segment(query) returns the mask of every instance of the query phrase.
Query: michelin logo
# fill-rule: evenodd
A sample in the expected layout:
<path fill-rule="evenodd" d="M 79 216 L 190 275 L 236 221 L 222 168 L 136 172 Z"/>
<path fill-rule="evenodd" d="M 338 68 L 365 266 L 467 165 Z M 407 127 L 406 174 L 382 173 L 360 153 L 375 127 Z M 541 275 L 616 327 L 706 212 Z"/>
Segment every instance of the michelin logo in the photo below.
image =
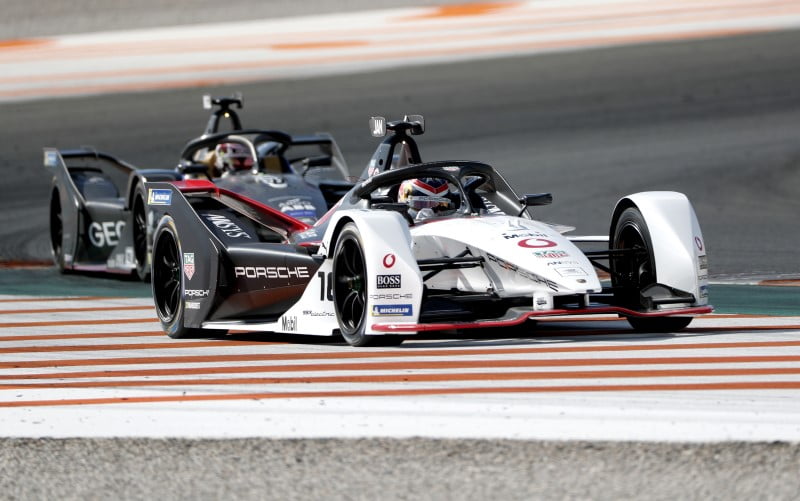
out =
<path fill-rule="evenodd" d="M 168 206 L 171 205 L 171 198 L 172 192 L 168 189 L 150 189 L 148 195 L 148 205 L 164 205 Z"/>
<path fill-rule="evenodd" d="M 372 311 L 372 316 L 412 316 L 413 313 L 412 304 L 398 304 L 396 305 L 374 305 Z"/>

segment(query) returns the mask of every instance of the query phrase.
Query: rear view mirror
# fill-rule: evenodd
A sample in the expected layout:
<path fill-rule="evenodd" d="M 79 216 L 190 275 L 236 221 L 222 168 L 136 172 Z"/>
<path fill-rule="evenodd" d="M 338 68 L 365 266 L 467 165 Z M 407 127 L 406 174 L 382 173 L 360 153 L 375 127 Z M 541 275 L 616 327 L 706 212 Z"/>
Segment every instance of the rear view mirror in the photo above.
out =
<path fill-rule="evenodd" d="M 519 200 L 520 203 L 527 207 L 548 205 L 552 203 L 553 198 L 551 193 L 540 193 L 536 194 L 526 194 L 521 198 Z"/>

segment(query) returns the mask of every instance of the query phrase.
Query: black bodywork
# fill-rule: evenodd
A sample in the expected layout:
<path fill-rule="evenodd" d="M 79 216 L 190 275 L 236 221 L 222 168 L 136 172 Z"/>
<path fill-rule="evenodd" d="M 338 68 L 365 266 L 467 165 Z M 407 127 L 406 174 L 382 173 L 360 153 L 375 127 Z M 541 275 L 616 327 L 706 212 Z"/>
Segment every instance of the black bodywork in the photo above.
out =
<path fill-rule="evenodd" d="M 149 277 L 151 248 L 155 220 L 149 212 L 144 186 L 145 182 L 177 181 L 202 178 L 209 179 L 207 166 L 198 164 L 195 159 L 201 150 L 211 148 L 223 141 L 251 142 L 258 151 L 259 157 L 254 170 L 211 179 L 222 187 L 262 202 L 311 223 L 324 214 L 353 184 L 347 180 L 347 166 L 333 138 L 325 133 L 296 137 L 276 130 L 242 129 L 240 120 L 232 106 L 242 107 L 241 97 L 207 99 L 209 107 L 216 106 L 202 135 L 184 146 L 176 167 L 168 169 L 142 169 L 108 154 L 89 149 L 61 150 L 45 149 L 45 166 L 54 170 L 49 207 L 50 239 L 55 262 L 61 271 L 74 270 L 132 274 L 142 279 Z M 230 120 L 231 130 L 223 133 L 218 130 L 222 120 Z"/>

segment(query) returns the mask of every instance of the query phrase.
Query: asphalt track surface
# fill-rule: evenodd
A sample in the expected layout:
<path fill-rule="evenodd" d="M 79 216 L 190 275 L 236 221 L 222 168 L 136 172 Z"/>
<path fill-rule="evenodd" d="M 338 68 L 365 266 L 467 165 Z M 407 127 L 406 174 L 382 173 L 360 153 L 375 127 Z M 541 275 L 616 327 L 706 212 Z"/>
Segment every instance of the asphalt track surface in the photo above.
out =
<path fill-rule="evenodd" d="M 606 234 L 613 204 L 624 194 L 646 190 L 676 190 L 686 193 L 694 203 L 707 243 L 711 276 L 797 274 L 797 220 L 800 186 L 800 145 L 797 128 L 800 118 L 800 32 L 790 31 L 710 40 L 659 44 L 404 69 L 372 73 L 214 88 L 1 104 L 3 148 L 0 157 L 4 191 L 0 204 L 0 260 L 48 260 L 47 224 L 48 176 L 41 165 L 41 146 L 70 147 L 90 145 L 144 167 L 172 167 L 184 142 L 201 132 L 207 115 L 199 105 L 202 92 L 221 94 L 243 91 L 246 102 L 243 118 L 246 125 L 278 127 L 294 133 L 322 130 L 333 132 L 356 175 L 378 143 L 368 135 L 367 118 L 375 113 L 397 118 L 405 113 L 424 113 L 429 129 L 420 140 L 423 159 L 465 158 L 486 161 L 497 167 L 520 192 L 552 191 L 555 204 L 537 210 L 538 218 L 577 226 L 576 234 Z"/>
<path fill-rule="evenodd" d="M 797 221 L 800 187 L 800 32 L 785 32 L 712 40 L 651 45 L 400 70 L 376 73 L 213 89 L 214 93 L 245 92 L 245 123 L 301 132 L 326 129 L 337 137 L 356 174 L 376 145 L 367 134 L 366 117 L 376 114 L 424 113 L 430 130 L 421 140 L 424 159 L 473 158 L 495 164 L 521 192 L 553 191 L 556 204 L 538 211 L 540 218 L 574 224 L 580 233 L 605 233 L 612 205 L 621 194 L 649 189 L 673 189 L 687 193 L 695 205 L 710 251 L 711 276 L 797 274 Z M 408 498 L 427 499 L 634 498 L 669 499 L 793 498 L 799 490 L 797 444 L 714 444 L 705 446 L 670 444 L 395 440 L 205 441 L 161 440 L 46 440 L 4 439 L 0 447 L 1 499 L 145 499 L 157 494 L 172 499 Z M 69 147 L 89 144 L 143 166 L 170 166 L 186 139 L 201 132 L 206 116 L 199 104 L 201 89 L 1 105 L 0 260 L 48 260 L 46 208 L 49 181 L 41 166 L 41 146 Z"/>

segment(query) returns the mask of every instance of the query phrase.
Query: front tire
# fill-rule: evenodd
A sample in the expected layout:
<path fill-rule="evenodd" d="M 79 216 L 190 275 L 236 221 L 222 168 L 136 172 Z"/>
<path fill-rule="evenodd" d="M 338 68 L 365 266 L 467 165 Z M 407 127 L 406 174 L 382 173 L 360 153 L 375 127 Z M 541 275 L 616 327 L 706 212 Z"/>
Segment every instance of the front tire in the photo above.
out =
<path fill-rule="evenodd" d="M 163 329 L 170 338 L 182 338 L 199 337 L 202 333 L 201 329 L 188 328 L 184 326 L 184 308 L 182 274 L 183 265 L 177 232 L 174 221 L 167 215 L 161 222 L 156 232 L 154 240 L 152 264 L 152 291 L 157 313 Z"/>
<path fill-rule="evenodd" d="M 332 273 L 334 282 L 333 291 L 333 298 L 337 319 L 340 329 L 340 333 L 347 343 L 354 347 L 399 345 L 404 339 L 398 336 L 382 335 L 377 336 L 365 334 L 367 321 L 368 277 L 360 233 L 354 223 L 347 223 L 340 234 L 335 247 Z"/>
<path fill-rule="evenodd" d="M 611 242 L 613 250 L 633 250 L 631 256 L 611 258 L 611 275 L 616 304 L 634 310 L 641 309 L 640 294 L 641 290 L 656 282 L 656 269 L 652 242 L 647 224 L 639 209 L 635 207 L 629 207 L 622 212 L 614 229 Z M 627 317 L 628 322 L 635 330 L 643 332 L 675 332 L 687 327 L 693 318 L 689 317 Z"/>

